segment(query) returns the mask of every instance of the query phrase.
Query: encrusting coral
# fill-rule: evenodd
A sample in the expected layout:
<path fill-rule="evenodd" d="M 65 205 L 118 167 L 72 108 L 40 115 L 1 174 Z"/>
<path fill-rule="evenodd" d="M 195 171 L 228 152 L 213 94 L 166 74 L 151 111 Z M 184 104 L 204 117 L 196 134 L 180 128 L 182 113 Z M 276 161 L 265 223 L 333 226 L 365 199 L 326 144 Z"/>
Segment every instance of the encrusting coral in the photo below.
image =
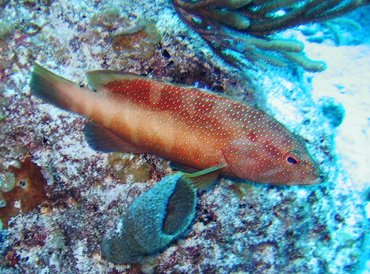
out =
<path fill-rule="evenodd" d="M 172 0 L 177 12 L 185 23 L 202 37 L 215 52 L 227 63 L 240 68 L 246 66 L 254 65 L 258 59 L 276 66 L 283 66 L 290 62 L 301 66 L 308 71 L 322 71 L 326 67 L 323 62 L 310 60 L 303 54 L 303 44 L 292 39 L 279 38 L 272 35 L 292 27 L 312 22 L 321 21 L 336 17 L 361 6 L 369 4 L 369 0 L 347 1 L 292 1 L 288 0 L 280 1 L 252 0 L 200 0 L 196 1 Z"/>
<path fill-rule="evenodd" d="M 161 36 L 156 27 L 155 22 L 148 22 L 143 19 L 138 19 L 136 23 L 133 27 L 126 29 L 122 29 L 118 31 L 113 35 L 112 39 L 112 43 L 113 49 L 117 52 L 122 52 L 126 56 L 130 58 L 148 60 L 155 54 L 156 46 L 161 40 Z"/>
<path fill-rule="evenodd" d="M 7 227 L 10 218 L 15 216 L 21 213 L 25 213 L 30 211 L 46 200 L 46 193 L 45 189 L 46 185 L 46 181 L 41 172 L 39 167 L 30 160 L 32 159 L 28 156 L 22 160 L 20 167 L 10 167 L 6 177 L 8 181 L 14 181 L 7 184 L 9 185 L 2 184 L 0 190 L 0 201 L 4 207 L 0 207 L 0 219 L 3 223 L 3 227 Z"/>

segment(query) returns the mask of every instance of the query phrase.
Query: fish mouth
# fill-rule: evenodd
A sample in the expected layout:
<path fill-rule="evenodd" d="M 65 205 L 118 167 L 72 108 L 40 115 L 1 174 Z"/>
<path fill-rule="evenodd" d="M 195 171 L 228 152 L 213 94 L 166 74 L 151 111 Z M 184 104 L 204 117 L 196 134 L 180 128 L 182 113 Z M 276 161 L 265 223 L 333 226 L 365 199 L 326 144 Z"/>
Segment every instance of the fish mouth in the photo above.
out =
<path fill-rule="evenodd" d="M 320 184 L 326 181 L 324 180 L 326 179 L 324 175 L 320 174 L 318 176 L 312 179 L 304 180 L 306 181 L 301 182 L 301 185 L 311 185 Z"/>
<path fill-rule="evenodd" d="M 309 185 L 318 184 L 322 183 L 324 181 L 322 177 L 317 177 L 316 179 L 311 181 L 308 183 Z"/>

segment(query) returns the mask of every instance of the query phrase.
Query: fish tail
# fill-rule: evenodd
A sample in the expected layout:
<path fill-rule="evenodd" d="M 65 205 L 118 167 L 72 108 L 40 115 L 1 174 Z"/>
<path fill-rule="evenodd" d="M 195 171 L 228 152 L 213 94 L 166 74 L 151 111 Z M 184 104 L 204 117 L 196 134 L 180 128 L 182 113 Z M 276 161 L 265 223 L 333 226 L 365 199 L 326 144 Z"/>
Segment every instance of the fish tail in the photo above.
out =
<path fill-rule="evenodd" d="M 76 89 L 77 87 L 74 83 L 62 77 L 55 74 L 39 65 L 40 64 L 35 64 L 34 66 L 30 83 L 31 94 L 42 99 L 46 102 L 54 105 L 60 108 L 67 110 L 71 110 L 72 106 L 71 107 L 72 101 L 71 103 L 70 97 L 71 89 Z"/>

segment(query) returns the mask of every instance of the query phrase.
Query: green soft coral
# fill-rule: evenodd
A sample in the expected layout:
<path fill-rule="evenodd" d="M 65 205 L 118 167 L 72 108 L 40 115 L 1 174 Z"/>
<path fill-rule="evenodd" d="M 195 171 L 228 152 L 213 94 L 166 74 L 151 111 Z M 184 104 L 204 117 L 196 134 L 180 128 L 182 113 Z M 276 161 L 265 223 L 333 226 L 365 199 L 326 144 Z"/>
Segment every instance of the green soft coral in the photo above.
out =
<path fill-rule="evenodd" d="M 322 1 L 312 0 L 297 1 L 285 0 L 276 1 L 256 0 L 200 0 L 196 1 L 172 0 L 177 12 L 186 24 L 200 35 L 223 60 L 232 65 L 240 68 L 254 64 L 259 60 L 276 66 L 284 66 L 290 63 L 294 63 L 309 71 L 322 71 L 326 67 L 323 62 L 311 60 L 304 55 L 302 43 L 289 39 L 278 38 L 275 34 L 286 29 L 307 23 L 321 21 L 336 17 L 361 6 L 369 4 L 369 0 Z"/>

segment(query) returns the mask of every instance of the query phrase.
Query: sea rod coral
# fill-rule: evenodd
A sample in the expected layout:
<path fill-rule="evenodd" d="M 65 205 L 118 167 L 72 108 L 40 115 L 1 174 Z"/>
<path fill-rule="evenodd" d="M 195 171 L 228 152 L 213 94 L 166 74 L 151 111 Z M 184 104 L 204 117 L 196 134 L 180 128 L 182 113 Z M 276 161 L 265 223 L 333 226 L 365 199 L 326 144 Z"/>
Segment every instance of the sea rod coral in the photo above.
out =
<path fill-rule="evenodd" d="M 288 65 L 289 62 L 302 66 L 307 71 L 320 71 L 325 69 L 325 63 L 317 61 L 312 61 L 303 54 L 303 44 L 293 39 L 279 38 L 273 35 L 279 32 L 303 24 L 325 20 L 342 15 L 361 6 L 369 4 L 369 0 L 319 1 L 282 1 L 250 0 L 200 0 L 196 1 L 172 0 L 175 9 L 185 23 L 200 35 L 217 54 L 225 61 L 235 66 L 239 67 L 256 65 L 257 60 L 262 59 L 264 63 L 268 63 L 278 66 Z"/>

